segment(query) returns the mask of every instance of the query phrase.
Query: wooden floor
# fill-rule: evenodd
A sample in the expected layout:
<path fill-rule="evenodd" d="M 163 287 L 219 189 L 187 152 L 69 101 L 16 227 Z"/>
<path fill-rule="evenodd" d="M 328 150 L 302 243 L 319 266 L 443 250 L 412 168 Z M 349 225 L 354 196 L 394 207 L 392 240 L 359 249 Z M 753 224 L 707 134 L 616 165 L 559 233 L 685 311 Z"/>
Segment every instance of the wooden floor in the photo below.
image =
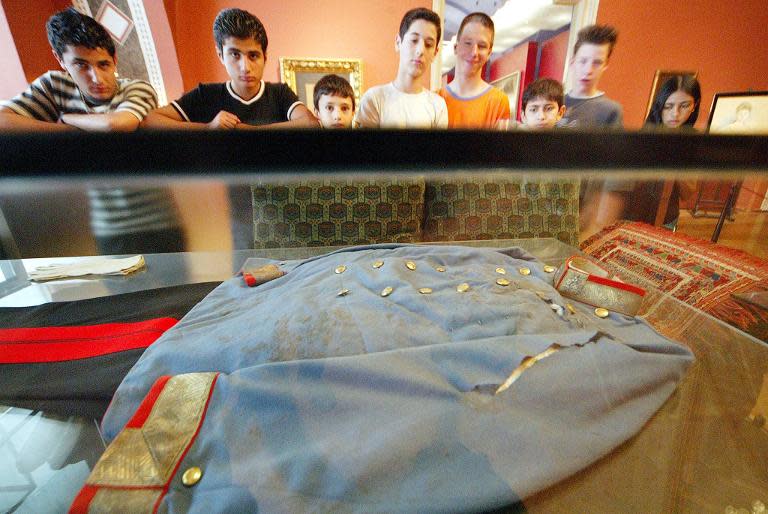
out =
<path fill-rule="evenodd" d="M 717 243 L 733 248 L 740 249 L 755 256 L 768 259 L 768 212 L 736 212 L 734 221 L 726 221 Z M 678 226 L 678 232 L 701 239 L 710 240 L 717 223 L 717 218 L 692 217 L 689 211 L 681 211 Z"/>

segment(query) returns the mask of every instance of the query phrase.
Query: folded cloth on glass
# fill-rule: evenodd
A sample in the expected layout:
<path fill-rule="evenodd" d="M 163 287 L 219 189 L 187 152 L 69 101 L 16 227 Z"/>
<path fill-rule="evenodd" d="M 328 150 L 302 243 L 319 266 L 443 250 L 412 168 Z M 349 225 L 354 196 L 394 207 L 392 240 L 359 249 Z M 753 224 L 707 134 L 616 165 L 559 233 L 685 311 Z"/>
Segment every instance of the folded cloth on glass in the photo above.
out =
<path fill-rule="evenodd" d="M 244 282 L 250 287 L 255 287 L 285 275 L 285 271 L 281 270 L 279 266 L 275 264 L 269 264 L 261 266 L 251 267 L 247 261 L 241 270 Z"/>
<path fill-rule="evenodd" d="M 126 275 L 143 268 L 146 264 L 143 255 L 129 257 L 116 259 L 112 258 L 98 257 L 83 259 L 70 263 L 56 263 L 37 267 L 28 273 L 30 281 L 43 281 L 92 275 Z"/>
<path fill-rule="evenodd" d="M 592 307 L 562 297 L 553 286 L 554 271 L 517 250 L 421 245 L 377 245 L 351 248 L 302 261 L 259 261 L 252 265 L 276 264 L 287 274 L 251 288 L 239 276 L 226 281 L 148 348 L 117 390 L 102 423 L 109 446 L 75 503 L 73 512 L 125 504 L 163 512 L 186 512 L 215 507 L 222 512 L 461 512 L 496 510 L 529 496 L 588 466 L 634 435 L 668 399 L 694 358 L 689 350 L 661 336 L 642 320 L 613 312 L 599 318 Z"/>

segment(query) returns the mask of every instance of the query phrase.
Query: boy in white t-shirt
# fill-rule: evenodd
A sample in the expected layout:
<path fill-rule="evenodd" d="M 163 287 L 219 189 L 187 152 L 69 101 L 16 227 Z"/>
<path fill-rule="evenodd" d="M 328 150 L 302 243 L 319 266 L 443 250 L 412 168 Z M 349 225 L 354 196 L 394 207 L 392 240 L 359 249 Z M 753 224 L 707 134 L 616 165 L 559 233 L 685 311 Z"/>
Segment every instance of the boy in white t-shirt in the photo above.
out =
<path fill-rule="evenodd" d="M 355 121 L 358 126 L 365 128 L 446 128 L 448 124 L 447 106 L 443 98 L 423 87 L 422 76 L 427 75 L 431 64 L 438 52 L 441 34 L 440 18 L 437 14 L 427 8 L 416 8 L 407 12 L 402 19 L 396 42 L 396 50 L 399 54 L 399 63 L 397 75 L 393 82 L 370 88 L 362 97 Z"/>

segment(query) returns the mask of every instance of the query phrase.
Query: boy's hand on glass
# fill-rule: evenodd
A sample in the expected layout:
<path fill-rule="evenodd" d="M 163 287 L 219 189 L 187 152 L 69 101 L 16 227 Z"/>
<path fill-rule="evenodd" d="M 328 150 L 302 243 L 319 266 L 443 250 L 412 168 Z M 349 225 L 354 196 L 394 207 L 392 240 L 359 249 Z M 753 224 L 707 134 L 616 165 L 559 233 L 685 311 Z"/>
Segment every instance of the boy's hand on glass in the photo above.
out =
<path fill-rule="evenodd" d="M 227 111 L 222 110 L 207 124 L 209 128 L 214 129 L 232 129 L 236 127 L 241 122 L 239 118 L 235 115 Z"/>

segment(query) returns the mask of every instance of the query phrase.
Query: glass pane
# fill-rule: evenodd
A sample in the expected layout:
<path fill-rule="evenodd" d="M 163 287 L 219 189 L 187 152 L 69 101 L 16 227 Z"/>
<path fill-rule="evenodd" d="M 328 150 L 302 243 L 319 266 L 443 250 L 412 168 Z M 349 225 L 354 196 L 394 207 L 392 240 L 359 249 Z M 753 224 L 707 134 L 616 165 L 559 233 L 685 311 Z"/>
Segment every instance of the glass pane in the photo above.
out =
<path fill-rule="evenodd" d="M 96 428 L 115 390 L 125 416 L 156 377 L 142 365 L 171 376 L 216 369 L 229 388 L 233 376 L 258 388 L 262 369 L 276 372 L 269 386 L 292 396 L 310 441 L 327 444 L 317 431 L 329 426 L 339 433 L 359 422 L 361 446 L 339 439 L 332 459 L 377 448 L 364 434 L 395 435 L 398 427 L 371 421 L 391 407 L 393 420 L 419 420 L 437 431 L 409 429 L 416 447 L 434 436 L 449 457 L 476 464 L 479 476 L 494 476 L 526 511 L 692 511 L 704 504 L 719 512 L 765 500 L 764 452 L 768 355 L 765 306 L 759 301 L 768 281 L 765 217 L 768 141 L 760 137 L 673 136 L 643 133 L 558 134 L 358 131 L 338 134 L 294 132 L 247 134 L 77 136 L 78 147 L 94 149 L 86 155 L 72 154 L 59 138 L 31 135 L 3 137 L 0 207 L 22 259 L 0 261 L 0 358 L 5 383 L 0 429 L 15 434 L 0 441 L 0 460 L 18 466 L 32 446 L 42 456 L 34 480 L 12 471 L 5 482 L 17 486 L 3 502 L 74 497 L 123 419 L 113 411 L 104 416 L 104 441 Z M 143 256 L 142 266 L 124 275 L 81 275 L 86 256 L 99 256 L 105 244 L 136 244 L 139 251 L 103 251 L 108 266 L 120 257 Z M 139 332 L 163 334 L 156 342 L 114 340 L 94 333 L 94 325 L 148 323 Z M 328 376 L 378 371 L 401 383 L 364 379 L 349 397 Z M 48 330 L 53 325 L 64 350 L 21 351 L 19 343 L 39 345 L 51 332 L 11 332 L 20 328 Z M 529 473 L 506 474 L 516 465 L 506 454 L 529 458 L 545 468 L 544 479 Z M 65 433 L 72 448 L 64 458 L 40 445 L 53 433 Z M 213 433 L 205 424 L 201 433 L 220 444 L 241 444 L 237 433 Z M 608 288 L 579 293 L 567 290 L 566 276 Z M 437 324 L 444 328 L 429 344 L 387 348 L 392 341 L 426 339 Z M 410 447 L 397 437 L 386 447 L 405 465 Z M 490 352 L 489 340 L 530 359 L 511 366 L 509 354 Z M 455 438 L 493 465 L 482 465 L 448 443 Z M 484 401 L 514 415 L 515 423 L 488 416 Z M 228 419 L 213 395 L 208 416 L 217 422 Z M 53 488 L 49 468 L 66 474 L 67 488 Z M 64 279 L 32 281 L 36 273 L 72 273 Z M 304 373 L 310 361 L 323 368 L 318 382 Z M 430 472 L 439 475 L 439 459 L 424 449 Z M 261 403 L 237 410 L 249 424 Z M 249 391 L 229 389 L 231 402 L 245 401 Z M 422 371 L 429 386 L 435 395 L 416 392 Z M 167 252 L 177 229 L 182 234 L 180 251 Z M 244 451 L 230 454 L 231 463 L 253 462 Z M 77 342 L 94 337 L 115 351 Z M 240 327 L 234 339 L 223 332 L 228 323 Z M 171 329 L 157 319 L 185 319 Z M 247 274 L 267 282 L 250 289 Z M 359 393 L 364 400 L 354 408 L 346 402 Z M 481 442 L 464 429 L 476 434 L 495 427 Z M 461 385 L 477 372 L 483 383 Z M 315 394 L 327 394 L 335 401 L 324 405 Z M 393 283 L 375 281 L 380 269 Z M 268 264 L 287 274 L 269 276 Z M 709 242 L 720 223 L 719 243 Z M 317 414 L 322 404 L 334 415 Z M 505 308 L 502 318 L 485 317 Z M 369 348 L 352 351 L 364 339 Z"/>

